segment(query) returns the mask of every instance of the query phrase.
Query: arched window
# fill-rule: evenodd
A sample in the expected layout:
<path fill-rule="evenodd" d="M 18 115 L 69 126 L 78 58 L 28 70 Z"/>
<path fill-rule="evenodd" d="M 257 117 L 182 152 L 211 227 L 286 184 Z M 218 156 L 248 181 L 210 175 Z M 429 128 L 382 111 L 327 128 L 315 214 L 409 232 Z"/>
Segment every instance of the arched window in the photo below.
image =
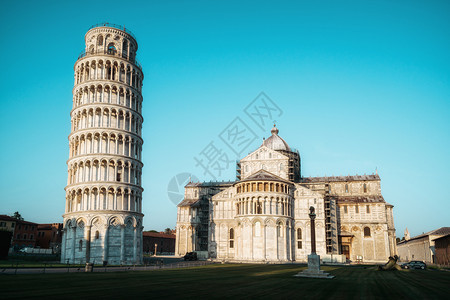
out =
<path fill-rule="evenodd" d="M 259 157 L 258 153 L 257 155 L 256 153 L 256 159 L 260 158 Z"/>
<path fill-rule="evenodd" d="M 283 163 L 280 163 L 279 167 L 281 172 L 283 169 Z"/>
<path fill-rule="evenodd" d="M 108 46 L 108 54 L 115 54 L 116 52 L 117 51 L 115 45 L 114 47 L 114 43 L 110 43 Z"/>
<path fill-rule="evenodd" d="M 269 153 L 269 158 L 272 158 L 272 153 Z"/>
<path fill-rule="evenodd" d="M 349 184 L 345 184 L 345 192 L 348 193 L 349 192 L 348 185 Z"/>
<path fill-rule="evenodd" d="M 370 228 L 368 227 L 364 227 L 364 237 L 370 237 L 371 235 Z"/>
<path fill-rule="evenodd" d="M 262 205 L 260 201 L 258 200 L 256 207 L 256 213 L 258 214 L 262 214 Z"/>
<path fill-rule="evenodd" d="M 97 44 L 98 46 L 102 46 L 103 44 L 103 36 L 101 35 L 100 34 L 97 38 Z"/>
<path fill-rule="evenodd" d="M 123 41 L 122 48 L 122 56 L 125 58 L 129 57 L 128 56 L 128 42 L 125 38 Z"/>
<path fill-rule="evenodd" d="M 364 193 L 368 192 L 367 191 L 367 187 L 366 183 L 364 183 L 363 188 Z"/>
<path fill-rule="evenodd" d="M 96 240 L 99 239 L 99 231 L 96 231 L 95 234 L 95 238 Z"/>
<path fill-rule="evenodd" d="M 298 249 L 302 249 L 302 232 L 301 228 L 298 228 L 297 231 L 297 247 Z"/>
<path fill-rule="evenodd" d="M 79 242 L 79 250 L 81 253 L 83 246 L 83 242 L 81 239 Z"/>
<path fill-rule="evenodd" d="M 277 237 L 283 237 L 283 234 L 282 225 L 283 224 L 279 223 L 277 225 Z"/>
<path fill-rule="evenodd" d="M 368 213 L 369 215 L 370 211 L 370 206 L 368 205 L 366 205 L 366 213 Z"/>
<path fill-rule="evenodd" d="M 229 233 L 229 242 L 230 248 L 234 248 L 234 229 L 232 228 L 230 228 Z"/>

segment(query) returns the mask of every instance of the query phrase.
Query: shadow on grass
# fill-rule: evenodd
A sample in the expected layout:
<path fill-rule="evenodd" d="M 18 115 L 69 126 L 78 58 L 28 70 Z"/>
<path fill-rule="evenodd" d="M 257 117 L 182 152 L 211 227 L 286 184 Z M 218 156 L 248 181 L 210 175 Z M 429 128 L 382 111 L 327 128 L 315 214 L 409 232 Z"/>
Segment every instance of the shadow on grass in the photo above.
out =
<path fill-rule="evenodd" d="M 324 266 L 323 270 L 337 277 L 333 279 L 294 278 L 293 275 L 304 269 L 304 265 L 216 264 L 185 269 L 172 269 L 153 271 L 110 273 L 95 273 L 32 275 L 0 276 L 0 289 L 2 293 L 2 299 L 19 298 L 106 298 L 126 298 L 135 297 L 199 299 L 208 298 L 268 298 L 337 299 L 372 299 L 381 298 L 385 299 L 414 298 L 420 299 L 431 298 L 443 299 L 449 296 L 450 272 L 429 270 L 404 272 L 400 271 L 385 272 L 377 271 L 374 267 L 354 266 Z"/>

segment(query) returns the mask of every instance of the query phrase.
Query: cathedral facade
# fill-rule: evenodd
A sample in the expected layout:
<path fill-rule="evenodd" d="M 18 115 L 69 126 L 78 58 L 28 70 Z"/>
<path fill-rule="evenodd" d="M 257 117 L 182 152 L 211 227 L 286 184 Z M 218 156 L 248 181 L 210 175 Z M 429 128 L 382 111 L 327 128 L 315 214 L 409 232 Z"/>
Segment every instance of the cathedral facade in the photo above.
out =
<path fill-rule="evenodd" d="M 368 262 L 382 262 L 396 254 L 395 231 L 393 219 L 393 206 L 385 201 L 381 193 L 379 174 L 365 175 L 322 177 L 302 177 L 300 154 L 295 151 L 278 135 L 279 131 L 275 126 L 271 131 L 271 136 L 263 141 L 259 148 L 242 159 L 237 165 L 238 179 L 233 182 L 208 182 L 200 183 L 190 182 L 185 187 L 185 196 L 177 209 L 177 222 L 176 255 L 183 255 L 187 252 L 195 251 L 200 257 L 222 261 L 259 262 L 289 262 L 296 261 L 305 262 L 311 251 L 309 208 L 314 205 L 316 213 L 316 251 L 324 261 L 337 262 L 355 261 Z"/>

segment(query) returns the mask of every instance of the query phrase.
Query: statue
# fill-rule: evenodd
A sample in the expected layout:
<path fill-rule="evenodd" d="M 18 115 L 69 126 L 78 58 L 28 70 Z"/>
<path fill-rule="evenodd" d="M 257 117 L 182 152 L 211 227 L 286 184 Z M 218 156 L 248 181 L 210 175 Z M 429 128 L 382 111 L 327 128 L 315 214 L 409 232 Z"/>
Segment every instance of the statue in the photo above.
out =
<path fill-rule="evenodd" d="M 389 259 L 389 260 L 386 264 L 382 266 L 378 266 L 378 270 L 401 270 L 401 267 L 397 263 L 399 257 L 396 255 L 393 256 L 395 257 L 390 256 Z"/>

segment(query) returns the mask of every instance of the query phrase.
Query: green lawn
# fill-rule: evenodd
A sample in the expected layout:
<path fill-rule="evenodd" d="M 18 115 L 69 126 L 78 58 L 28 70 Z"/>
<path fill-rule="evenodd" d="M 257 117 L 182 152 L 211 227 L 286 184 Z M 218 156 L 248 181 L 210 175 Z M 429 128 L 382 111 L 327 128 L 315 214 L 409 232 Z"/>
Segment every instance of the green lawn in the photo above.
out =
<path fill-rule="evenodd" d="M 132 297 L 161 298 L 194 298 L 198 299 L 235 297 L 239 298 L 296 299 L 304 298 L 323 299 L 403 299 L 449 299 L 450 291 L 450 272 L 437 270 L 397 271 L 377 271 L 374 267 L 352 266 L 329 266 L 321 268 L 337 277 L 333 279 L 320 279 L 296 278 L 292 276 L 306 267 L 297 265 L 272 265 L 226 264 L 224 265 L 209 265 L 196 268 L 134 272 L 100 273 L 47 274 L 35 275 L 0 275 L 0 293 L 2 299 L 13 298 L 59 298 L 95 298 L 99 297 L 128 299 Z"/>

